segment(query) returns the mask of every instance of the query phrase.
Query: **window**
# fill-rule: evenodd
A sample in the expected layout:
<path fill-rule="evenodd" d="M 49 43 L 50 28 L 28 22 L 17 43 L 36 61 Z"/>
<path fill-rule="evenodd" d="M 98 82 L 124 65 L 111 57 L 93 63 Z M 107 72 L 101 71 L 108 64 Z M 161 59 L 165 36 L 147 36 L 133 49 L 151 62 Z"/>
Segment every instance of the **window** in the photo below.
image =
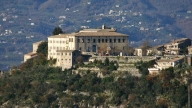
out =
<path fill-rule="evenodd" d="M 114 39 L 114 44 L 116 41 L 116 39 Z"/>
<path fill-rule="evenodd" d="M 110 39 L 110 43 L 112 43 L 112 39 Z"/>
<path fill-rule="evenodd" d="M 105 39 L 106 44 L 108 41 L 108 39 Z"/>
<path fill-rule="evenodd" d="M 97 42 L 95 41 L 97 40 L 93 39 L 93 43 Z"/>
<path fill-rule="evenodd" d="M 80 39 L 77 39 L 78 44 L 80 41 Z"/>
<path fill-rule="evenodd" d="M 89 38 L 87 42 L 90 43 L 90 39 Z"/>
<path fill-rule="evenodd" d="M 98 43 L 100 43 L 100 39 L 98 39 Z"/>
<path fill-rule="evenodd" d="M 121 41 L 125 42 L 125 39 L 124 39 Z"/>
<path fill-rule="evenodd" d="M 118 43 L 120 43 L 120 39 L 118 39 Z"/>
<path fill-rule="evenodd" d="M 72 54 L 75 56 L 75 53 Z"/>
<path fill-rule="evenodd" d="M 67 53 L 64 54 L 67 55 Z"/>
<path fill-rule="evenodd" d="M 87 52 L 90 52 L 90 47 L 88 47 L 87 50 Z"/>
<path fill-rule="evenodd" d="M 69 38 L 69 42 L 73 42 L 73 38 Z"/>
<path fill-rule="evenodd" d="M 71 55 L 71 53 L 68 54 Z"/>
<path fill-rule="evenodd" d="M 104 43 L 104 39 L 102 39 L 102 43 Z"/>
<path fill-rule="evenodd" d="M 81 47 L 79 49 L 81 52 Z"/>

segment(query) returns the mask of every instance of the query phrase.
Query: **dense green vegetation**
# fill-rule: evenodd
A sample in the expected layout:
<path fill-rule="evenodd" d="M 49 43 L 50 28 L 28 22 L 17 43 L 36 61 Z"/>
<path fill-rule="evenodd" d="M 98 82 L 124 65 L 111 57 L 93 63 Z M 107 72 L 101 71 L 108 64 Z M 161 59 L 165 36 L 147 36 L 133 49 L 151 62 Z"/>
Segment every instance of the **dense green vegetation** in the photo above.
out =
<path fill-rule="evenodd" d="M 55 27 L 52 33 L 52 35 L 56 35 L 64 33 L 60 27 Z"/>
<path fill-rule="evenodd" d="M 40 53 L 47 57 L 48 53 L 48 42 L 43 42 L 38 46 L 37 53 Z"/>
<path fill-rule="evenodd" d="M 142 77 L 135 77 L 128 74 L 124 74 L 123 77 L 119 77 L 112 72 L 117 68 L 112 68 L 116 62 L 111 62 L 107 59 L 103 62 L 95 60 L 94 62 L 86 65 L 81 64 L 81 66 L 88 67 L 94 64 L 102 69 L 104 69 L 106 66 L 109 73 L 105 74 L 102 78 L 97 76 L 97 73 L 88 71 L 87 69 L 86 74 L 75 74 L 71 69 L 69 70 L 62 71 L 61 68 L 55 67 L 49 67 L 49 62 L 43 56 L 39 56 L 39 58 L 31 59 L 29 60 L 18 69 L 13 69 L 10 73 L 6 73 L 0 77 L 0 105 L 6 107 L 10 107 L 18 105 L 20 107 L 25 107 L 27 106 L 32 107 L 37 106 L 43 108 L 51 107 L 56 108 L 60 106 L 65 107 L 79 106 L 79 107 L 104 106 L 102 107 L 112 106 L 116 106 L 123 105 L 124 107 L 133 108 L 133 107 L 138 108 L 145 106 L 147 108 L 166 108 L 171 106 L 180 108 L 181 107 L 187 107 L 187 83 L 184 83 L 183 79 L 186 71 L 191 69 L 188 65 L 184 64 L 178 65 L 177 67 L 164 70 L 158 75 L 147 75 L 145 71 L 150 64 L 146 62 L 138 62 L 137 66 L 143 73 Z M 187 74 L 186 78 L 190 78 L 189 74 Z"/>

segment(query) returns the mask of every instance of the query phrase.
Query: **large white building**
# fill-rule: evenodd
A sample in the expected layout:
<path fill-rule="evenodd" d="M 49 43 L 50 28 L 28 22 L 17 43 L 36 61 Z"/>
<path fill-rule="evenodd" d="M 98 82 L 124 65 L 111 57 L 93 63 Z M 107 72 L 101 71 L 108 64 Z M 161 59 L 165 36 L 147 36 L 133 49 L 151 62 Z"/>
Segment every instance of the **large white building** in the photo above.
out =
<path fill-rule="evenodd" d="M 57 57 L 57 51 L 60 50 L 78 50 L 82 52 L 84 55 L 84 53 L 89 54 L 111 55 L 119 55 L 120 53 L 124 55 L 127 55 L 128 39 L 128 35 L 119 33 L 114 29 L 113 28 L 109 29 L 106 29 L 104 25 L 103 25 L 101 29 L 84 29 L 76 33 L 66 34 L 61 34 L 48 37 L 48 59 Z"/>
<path fill-rule="evenodd" d="M 48 37 L 48 59 L 57 59 L 56 66 L 59 66 L 63 68 L 61 69 L 69 68 L 73 67 L 76 62 L 75 59 L 76 58 L 82 54 L 88 54 L 93 55 L 91 54 L 100 55 L 117 55 L 122 54 L 120 55 L 125 55 L 127 54 L 128 42 L 128 35 L 123 34 L 116 32 L 116 30 L 112 28 L 108 29 L 106 29 L 104 25 L 103 25 L 101 29 L 83 29 L 76 33 L 66 34 L 61 34 Z"/>

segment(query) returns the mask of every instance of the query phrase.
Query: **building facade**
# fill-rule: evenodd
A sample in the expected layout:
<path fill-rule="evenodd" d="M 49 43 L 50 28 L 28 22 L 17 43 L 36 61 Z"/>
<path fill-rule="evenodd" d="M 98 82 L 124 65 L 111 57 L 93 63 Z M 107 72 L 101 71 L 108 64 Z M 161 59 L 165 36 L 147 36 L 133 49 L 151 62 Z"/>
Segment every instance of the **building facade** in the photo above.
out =
<path fill-rule="evenodd" d="M 128 35 L 119 33 L 114 29 L 113 28 L 109 29 L 105 29 L 104 24 L 101 29 L 83 29 L 76 33 L 66 34 L 61 34 L 53 36 L 48 37 L 48 59 L 57 57 L 57 51 L 60 50 L 78 50 L 82 52 L 80 53 L 91 54 L 110 55 L 119 55 L 120 53 L 124 55 L 126 55 L 127 54 L 126 49 L 128 46 Z"/>
<path fill-rule="evenodd" d="M 160 56 L 164 55 L 164 45 L 160 45 L 147 49 L 147 55 L 155 55 Z"/>
<path fill-rule="evenodd" d="M 187 38 L 183 38 L 175 40 L 168 44 L 164 45 L 165 49 L 165 54 L 168 55 L 178 55 L 186 53 L 188 47 L 191 46 L 191 39 Z"/>
<path fill-rule="evenodd" d="M 61 67 L 63 71 L 65 69 L 70 69 L 71 68 L 76 64 L 77 64 L 78 61 L 77 60 L 78 57 L 81 56 L 81 52 L 77 50 L 58 50 L 57 53 L 57 57 L 56 66 Z"/>
<path fill-rule="evenodd" d="M 61 34 L 53 36 L 48 37 L 48 59 L 53 58 L 57 58 L 57 51 L 62 50 L 75 50 L 75 33 L 71 33 L 73 34 Z"/>
<path fill-rule="evenodd" d="M 188 54 L 191 55 L 192 55 L 192 46 L 189 46 L 188 49 Z"/>
<path fill-rule="evenodd" d="M 153 73 L 158 74 L 161 70 L 166 69 L 170 67 L 174 67 L 179 64 L 183 63 L 184 61 L 185 56 L 176 56 L 170 57 L 172 56 L 168 57 L 162 58 L 159 60 L 157 60 L 155 66 L 154 64 L 154 68 L 148 68 L 150 74 L 155 74 Z"/>
<path fill-rule="evenodd" d="M 148 46 L 143 46 L 143 45 L 135 49 L 135 55 L 138 56 L 146 56 L 147 54 L 148 49 L 152 47 Z"/>
<path fill-rule="evenodd" d="M 118 33 L 113 29 L 86 29 L 81 31 L 77 34 L 76 35 L 76 49 L 82 51 L 82 53 L 85 52 L 89 52 L 94 54 L 107 55 L 119 55 L 121 52 L 123 55 L 127 55 L 126 49 L 128 46 L 128 35 L 123 34 L 119 33 Z"/>

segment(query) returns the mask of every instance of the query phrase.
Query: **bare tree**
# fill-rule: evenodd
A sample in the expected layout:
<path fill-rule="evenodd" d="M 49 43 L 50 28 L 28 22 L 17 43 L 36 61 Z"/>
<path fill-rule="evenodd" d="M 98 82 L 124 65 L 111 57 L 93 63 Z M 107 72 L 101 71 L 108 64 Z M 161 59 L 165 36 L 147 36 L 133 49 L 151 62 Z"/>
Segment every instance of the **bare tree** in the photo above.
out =
<path fill-rule="evenodd" d="M 76 59 L 77 63 L 83 63 L 84 59 L 82 56 L 78 56 Z"/>

